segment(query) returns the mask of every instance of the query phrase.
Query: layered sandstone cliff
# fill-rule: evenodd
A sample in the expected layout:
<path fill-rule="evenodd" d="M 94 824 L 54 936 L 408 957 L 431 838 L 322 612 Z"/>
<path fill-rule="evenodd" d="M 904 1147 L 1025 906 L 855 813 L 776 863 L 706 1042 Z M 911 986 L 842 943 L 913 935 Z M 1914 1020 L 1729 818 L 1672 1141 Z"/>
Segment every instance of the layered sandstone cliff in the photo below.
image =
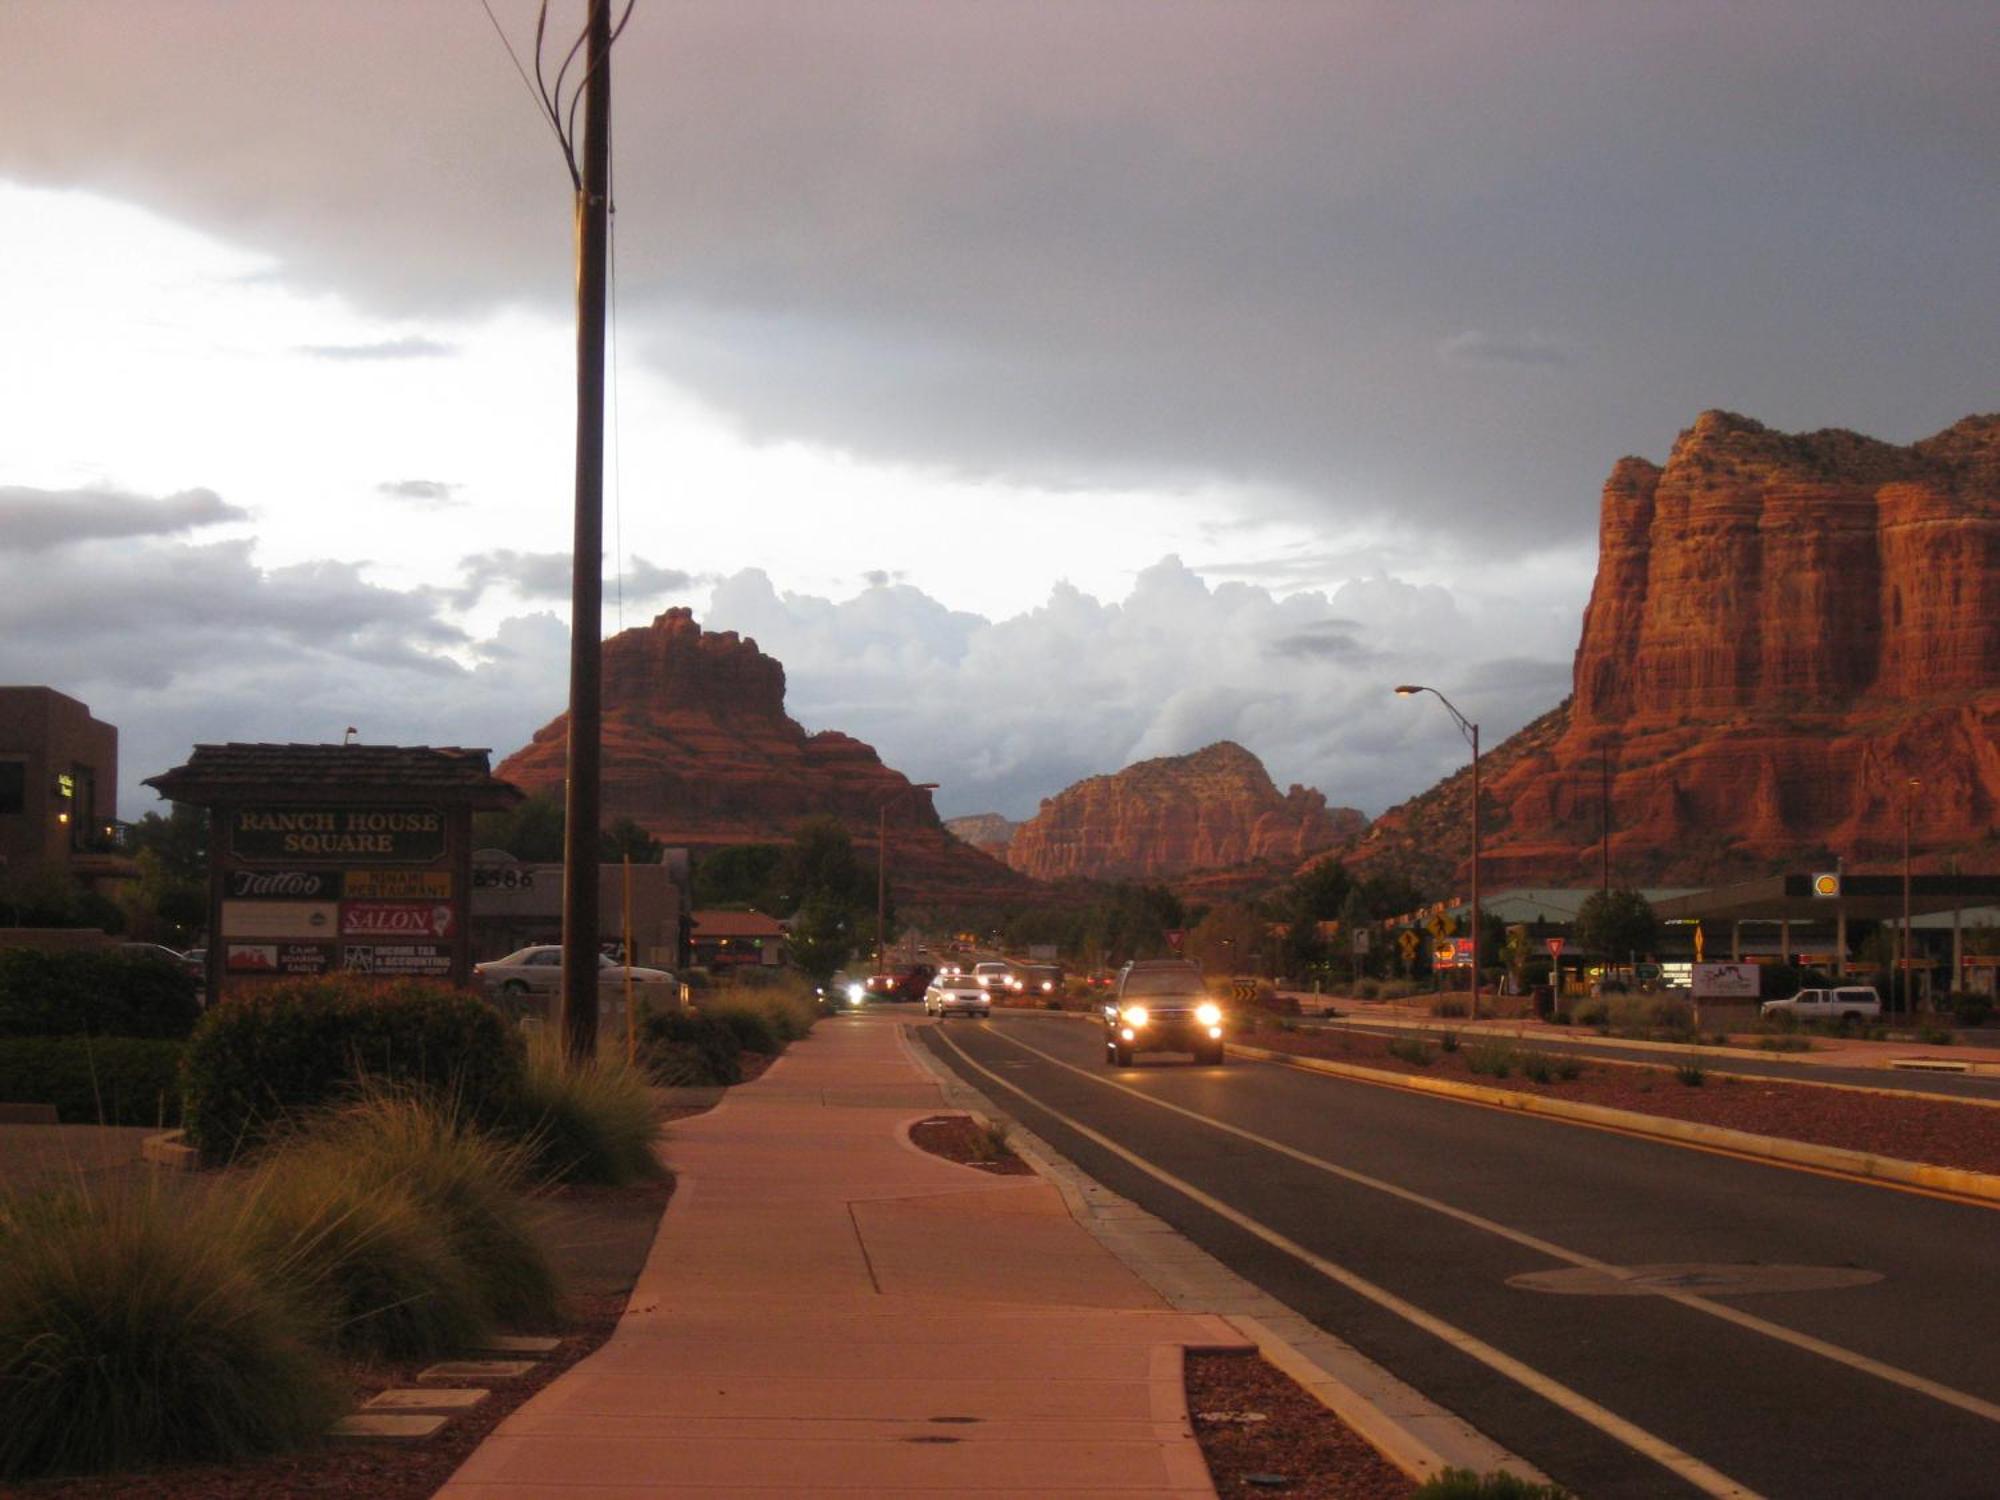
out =
<path fill-rule="evenodd" d="M 1599 568 L 1576 656 L 1572 701 L 1486 769 L 1486 883 L 1565 882 L 1594 876 L 1606 823 L 1615 880 L 1707 882 L 1842 856 L 1855 866 L 1900 859 L 1906 812 L 1919 863 L 1957 860 L 1966 871 L 2000 866 L 2000 416 L 1974 417 L 1906 448 L 1839 431 L 1787 436 L 1730 413 L 1706 412 L 1678 440 L 1664 468 L 1632 457 L 1615 466 L 1603 494 Z M 1470 801 L 1463 774 L 1379 819 L 1364 859 L 1415 849 L 1414 833 L 1448 800 Z"/>
<path fill-rule="evenodd" d="M 845 824 L 864 858 L 872 858 L 882 811 L 887 808 L 889 879 L 903 899 L 1000 899 L 1021 893 L 1027 882 L 1001 864 L 950 835 L 939 821 L 928 793 L 882 762 L 872 747 L 834 730 L 810 735 L 784 712 L 785 677 L 782 665 L 733 632 L 704 632 L 684 607 L 607 640 L 603 646 L 603 817 L 606 824 L 627 816 L 665 843 L 699 850 L 732 844 L 782 842 L 807 817 L 830 816 Z M 561 796 L 565 775 L 568 716 L 559 715 L 498 767 L 497 774 L 531 792 Z"/>
<path fill-rule="evenodd" d="M 1328 807 L 1322 793 L 1296 785 L 1281 795 L 1255 754 L 1226 740 L 1189 755 L 1147 760 L 1114 774 L 1089 778 L 1042 802 L 1036 816 L 1015 830 L 1006 855 L 1014 869 L 1038 878 L 1170 879 L 1194 871 L 1272 859 L 1289 863 L 1352 840 L 1366 823 L 1355 809 Z"/>

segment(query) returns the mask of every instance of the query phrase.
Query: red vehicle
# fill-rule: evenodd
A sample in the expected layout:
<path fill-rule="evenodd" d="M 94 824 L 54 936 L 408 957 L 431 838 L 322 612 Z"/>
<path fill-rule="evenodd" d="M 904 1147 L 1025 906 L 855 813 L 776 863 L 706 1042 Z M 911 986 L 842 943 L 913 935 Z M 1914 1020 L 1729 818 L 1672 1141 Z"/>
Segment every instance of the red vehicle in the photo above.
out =
<path fill-rule="evenodd" d="M 864 988 L 869 998 L 902 1001 L 921 1001 L 936 970 L 931 965 L 916 964 L 888 972 L 872 974 L 866 979 Z"/>

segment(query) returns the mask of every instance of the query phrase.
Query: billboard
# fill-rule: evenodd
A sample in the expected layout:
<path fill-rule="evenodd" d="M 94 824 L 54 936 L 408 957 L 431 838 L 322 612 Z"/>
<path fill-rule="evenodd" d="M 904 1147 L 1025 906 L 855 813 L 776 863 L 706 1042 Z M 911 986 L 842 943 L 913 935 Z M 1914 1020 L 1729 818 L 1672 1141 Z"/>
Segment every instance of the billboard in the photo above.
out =
<path fill-rule="evenodd" d="M 1695 999 L 1756 999 L 1760 994 L 1760 970 L 1754 963 L 1697 963 L 1692 966 L 1692 991 Z"/>

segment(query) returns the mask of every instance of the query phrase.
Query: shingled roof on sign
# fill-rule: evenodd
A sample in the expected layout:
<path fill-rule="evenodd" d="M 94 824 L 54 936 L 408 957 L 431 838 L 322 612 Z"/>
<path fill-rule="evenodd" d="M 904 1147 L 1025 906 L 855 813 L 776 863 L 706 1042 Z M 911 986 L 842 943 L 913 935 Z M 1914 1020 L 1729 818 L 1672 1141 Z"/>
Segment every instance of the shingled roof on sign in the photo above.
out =
<path fill-rule="evenodd" d="M 446 794 L 480 808 L 507 807 L 523 799 L 520 789 L 491 775 L 489 750 L 480 748 L 375 745 L 232 743 L 196 746 L 187 764 L 149 778 L 143 782 L 171 800 L 199 805 L 230 800 L 236 795 L 409 794 Z"/>

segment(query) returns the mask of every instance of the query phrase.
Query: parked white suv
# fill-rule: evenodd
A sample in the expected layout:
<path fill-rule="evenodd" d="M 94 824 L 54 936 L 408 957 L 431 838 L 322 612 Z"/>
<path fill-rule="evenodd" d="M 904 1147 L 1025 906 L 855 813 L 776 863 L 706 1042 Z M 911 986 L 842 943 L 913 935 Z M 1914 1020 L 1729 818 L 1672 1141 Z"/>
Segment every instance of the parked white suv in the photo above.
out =
<path fill-rule="evenodd" d="M 1827 989 L 1804 989 L 1792 997 L 1765 1002 L 1759 1009 L 1764 1017 L 1790 1015 L 1800 1021 L 1817 1020 L 1845 1021 L 1880 1017 L 1882 1010 L 1881 1000 L 1874 988 L 1865 986 L 1844 986 Z"/>

